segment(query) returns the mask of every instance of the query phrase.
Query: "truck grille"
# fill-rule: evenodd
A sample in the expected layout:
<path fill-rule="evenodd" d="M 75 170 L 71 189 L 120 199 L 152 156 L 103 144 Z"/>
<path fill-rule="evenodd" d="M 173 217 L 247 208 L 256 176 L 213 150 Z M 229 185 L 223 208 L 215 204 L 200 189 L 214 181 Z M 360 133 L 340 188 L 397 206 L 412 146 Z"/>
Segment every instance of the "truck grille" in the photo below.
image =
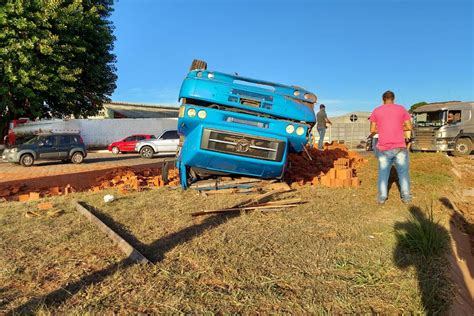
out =
<path fill-rule="evenodd" d="M 435 138 L 435 131 L 431 130 L 415 130 L 415 140 L 418 147 L 423 148 L 428 148 L 432 146 L 433 146 Z"/>
<path fill-rule="evenodd" d="M 278 140 L 267 138 L 263 138 L 242 134 L 219 131 L 208 129 L 204 129 L 201 141 L 201 149 L 220 152 L 235 155 L 249 157 L 266 160 L 277 161 L 281 161 L 283 157 L 285 149 L 285 142 Z"/>

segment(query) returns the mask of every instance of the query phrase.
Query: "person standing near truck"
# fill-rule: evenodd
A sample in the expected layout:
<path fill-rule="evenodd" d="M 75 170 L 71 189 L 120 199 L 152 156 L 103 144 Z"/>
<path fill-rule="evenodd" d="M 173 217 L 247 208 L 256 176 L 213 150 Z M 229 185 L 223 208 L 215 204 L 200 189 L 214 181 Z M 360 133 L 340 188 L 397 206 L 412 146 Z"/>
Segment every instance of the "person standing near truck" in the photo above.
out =
<path fill-rule="evenodd" d="M 320 106 L 320 110 L 317 114 L 317 129 L 319 136 L 318 148 L 319 150 L 323 150 L 324 139 L 327 127 L 327 123 L 332 125 L 332 123 L 328 118 L 325 110 L 325 106 L 326 105 L 322 104 Z"/>
<path fill-rule="evenodd" d="M 371 123 L 370 128 L 371 133 L 378 133 L 379 137 L 376 147 L 377 151 L 378 167 L 378 203 L 383 205 L 388 197 L 388 182 L 392 165 L 394 165 L 397 171 L 400 187 L 401 198 L 403 202 L 410 203 L 412 198 L 410 190 L 409 165 L 409 158 L 404 135 L 404 131 L 412 131 L 411 116 L 403 106 L 394 103 L 395 95 L 392 91 L 387 91 L 382 95 L 383 104 L 375 109 L 370 116 Z"/>

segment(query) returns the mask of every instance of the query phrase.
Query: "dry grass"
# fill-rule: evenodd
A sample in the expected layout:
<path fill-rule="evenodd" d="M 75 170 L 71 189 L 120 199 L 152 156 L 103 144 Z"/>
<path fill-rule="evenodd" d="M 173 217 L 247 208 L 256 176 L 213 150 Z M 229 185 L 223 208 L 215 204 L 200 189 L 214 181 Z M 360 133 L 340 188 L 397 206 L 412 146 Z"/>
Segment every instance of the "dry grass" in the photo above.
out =
<path fill-rule="evenodd" d="M 286 195 L 300 197 L 309 202 L 293 210 L 269 213 L 256 212 L 225 217 L 221 215 L 193 219 L 188 215 L 193 211 L 229 206 L 246 197 L 235 195 L 201 197 L 192 192 L 171 191 L 165 188 L 122 196 L 108 205 L 102 201 L 103 194 L 78 194 L 51 200 L 66 213 L 58 218 L 27 218 L 22 215 L 29 209 L 35 209 L 35 203 L 26 204 L 16 203 L 0 204 L 0 313 L 8 311 L 24 313 L 100 313 L 105 312 L 136 313 L 140 312 L 245 313 L 291 312 L 296 313 L 346 313 L 379 312 L 384 313 L 442 311 L 449 305 L 451 286 L 446 274 L 446 263 L 441 255 L 422 265 L 414 254 L 404 250 L 393 229 L 399 223 L 408 223 L 409 211 L 399 200 L 397 187 L 393 185 L 388 203 L 381 209 L 375 202 L 375 162 L 373 158 L 359 174 L 363 181 L 360 190 L 305 187 Z M 415 204 L 422 207 L 444 195 L 444 188 L 452 178 L 444 167 L 449 164 L 442 155 L 417 155 L 412 157 Z M 155 263 L 151 266 L 130 264 L 108 239 L 73 209 L 73 200 L 81 200 L 97 208 L 99 216 Z M 431 278 L 425 274 L 436 270 L 437 288 L 424 287 Z M 445 224 L 448 218 L 435 206 L 435 217 Z M 426 291 L 435 291 L 432 300 Z M 441 171 L 433 171 L 436 165 Z"/>

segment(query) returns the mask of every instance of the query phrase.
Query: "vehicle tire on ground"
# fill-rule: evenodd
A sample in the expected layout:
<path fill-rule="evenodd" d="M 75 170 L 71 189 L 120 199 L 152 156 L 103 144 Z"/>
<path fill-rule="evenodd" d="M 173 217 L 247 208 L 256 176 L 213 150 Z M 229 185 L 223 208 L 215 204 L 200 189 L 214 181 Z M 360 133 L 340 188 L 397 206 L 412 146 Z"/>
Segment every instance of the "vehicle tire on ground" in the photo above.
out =
<path fill-rule="evenodd" d="M 201 60 L 195 59 L 194 59 L 190 67 L 190 71 L 195 70 L 207 70 L 207 62 Z"/>
<path fill-rule="evenodd" d="M 139 153 L 141 157 L 147 159 L 151 159 L 155 153 L 152 147 L 149 146 L 145 146 L 141 148 Z"/>
<path fill-rule="evenodd" d="M 34 158 L 33 155 L 29 154 L 23 154 L 20 159 L 20 164 L 23 166 L 28 167 L 32 166 L 34 162 Z"/>
<path fill-rule="evenodd" d="M 118 147 L 114 146 L 112 149 L 112 153 L 115 154 L 119 154 L 120 153 L 120 149 Z"/>
<path fill-rule="evenodd" d="M 71 161 L 75 164 L 79 164 L 83 162 L 84 159 L 84 155 L 80 152 L 74 152 L 71 157 Z"/>
<path fill-rule="evenodd" d="M 455 144 L 453 154 L 455 156 L 462 156 L 469 155 L 471 152 L 473 148 L 473 146 L 472 141 L 468 138 L 458 138 L 458 139 Z"/>

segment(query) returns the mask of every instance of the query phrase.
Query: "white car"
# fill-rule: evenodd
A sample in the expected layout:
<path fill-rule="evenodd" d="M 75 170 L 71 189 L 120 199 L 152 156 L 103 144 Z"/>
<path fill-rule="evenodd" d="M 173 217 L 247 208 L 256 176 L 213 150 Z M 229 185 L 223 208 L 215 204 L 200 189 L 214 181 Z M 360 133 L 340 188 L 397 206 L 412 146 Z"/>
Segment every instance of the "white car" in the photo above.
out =
<path fill-rule="evenodd" d="M 176 130 L 168 130 L 161 134 L 157 139 L 153 139 L 145 140 L 138 142 L 135 146 L 135 151 L 140 153 L 140 156 L 143 158 L 149 159 L 156 155 L 175 155 L 176 153 L 179 142 L 179 136 Z"/>

